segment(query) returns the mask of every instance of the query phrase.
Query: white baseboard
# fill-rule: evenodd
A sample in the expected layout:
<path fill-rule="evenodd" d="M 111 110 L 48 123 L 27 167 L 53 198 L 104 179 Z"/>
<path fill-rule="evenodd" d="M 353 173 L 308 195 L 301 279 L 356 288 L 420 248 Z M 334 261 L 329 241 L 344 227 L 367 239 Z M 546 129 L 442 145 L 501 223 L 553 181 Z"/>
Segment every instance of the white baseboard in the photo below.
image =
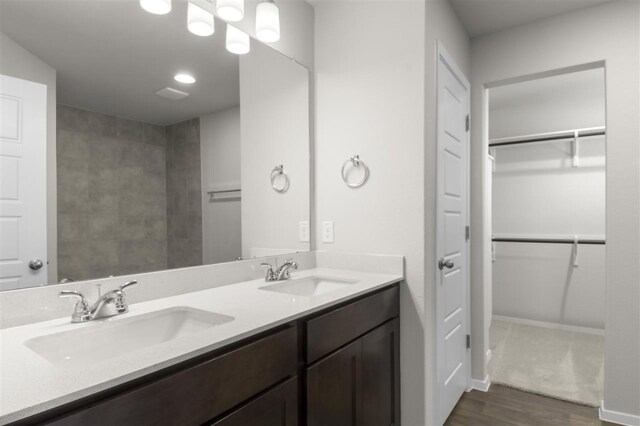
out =
<path fill-rule="evenodd" d="M 469 389 L 467 389 L 467 391 L 476 390 L 484 392 L 487 392 L 489 389 L 491 384 L 490 379 L 488 374 L 483 380 L 471 379 L 471 385 Z"/>
<path fill-rule="evenodd" d="M 600 329 L 586 327 L 567 325 L 563 324 L 540 321 L 506 316 L 498 315 L 493 315 L 492 319 L 522 324 L 567 331 L 585 333 L 603 336 L 604 334 L 604 330 Z"/>
<path fill-rule="evenodd" d="M 604 407 L 604 401 L 602 401 L 599 410 L 599 417 L 601 420 L 622 425 L 629 426 L 640 426 L 640 416 L 623 413 L 614 411 L 608 410 Z"/>

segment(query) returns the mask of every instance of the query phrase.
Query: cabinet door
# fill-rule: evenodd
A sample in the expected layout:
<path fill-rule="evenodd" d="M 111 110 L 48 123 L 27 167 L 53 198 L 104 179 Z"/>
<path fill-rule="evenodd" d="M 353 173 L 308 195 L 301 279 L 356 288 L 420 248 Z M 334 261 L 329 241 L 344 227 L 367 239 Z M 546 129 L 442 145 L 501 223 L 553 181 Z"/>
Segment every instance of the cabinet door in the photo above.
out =
<path fill-rule="evenodd" d="M 291 379 L 243 406 L 220 420 L 213 423 L 212 426 L 298 426 L 298 394 L 297 377 Z"/>
<path fill-rule="evenodd" d="M 363 424 L 369 426 L 380 426 L 399 425 L 399 400 L 399 322 L 397 318 L 379 327 L 362 337 L 362 412 Z"/>
<path fill-rule="evenodd" d="M 345 426 L 362 425 L 360 413 L 361 407 L 361 355 L 362 351 L 360 339 L 330 355 L 307 369 L 307 426 Z"/>

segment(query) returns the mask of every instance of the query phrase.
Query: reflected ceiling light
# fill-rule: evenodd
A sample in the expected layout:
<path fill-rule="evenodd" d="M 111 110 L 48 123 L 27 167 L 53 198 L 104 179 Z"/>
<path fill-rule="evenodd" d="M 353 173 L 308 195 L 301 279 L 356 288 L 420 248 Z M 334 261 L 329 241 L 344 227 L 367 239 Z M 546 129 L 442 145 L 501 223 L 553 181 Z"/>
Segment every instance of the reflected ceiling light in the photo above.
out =
<path fill-rule="evenodd" d="M 249 35 L 231 25 L 227 24 L 226 41 L 226 47 L 229 52 L 237 54 L 247 54 L 250 50 L 250 40 Z"/>
<path fill-rule="evenodd" d="M 195 83 L 196 80 L 192 75 L 184 73 L 179 73 L 174 76 L 174 79 L 179 82 L 185 84 L 191 84 Z"/>
<path fill-rule="evenodd" d="M 171 0 L 140 0 L 140 6 L 146 11 L 153 14 L 159 15 L 163 15 L 168 13 L 172 10 Z"/>
<path fill-rule="evenodd" d="M 278 41 L 280 38 L 280 30 L 279 9 L 272 0 L 268 0 L 258 4 L 256 11 L 256 25 L 255 29 L 257 38 L 262 41 L 270 43 Z"/>
<path fill-rule="evenodd" d="M 244 16 L 244 0 L 217 0 L 216 7 L 216 12 L 220 18 L 225 19 L 223 20 L 234 22 L 242 20 Z"/>
<path fill-rule="evenodd" d="M 199 36 L 211 36 L 215 31 L 213 14 L 205 10 L 190 1 L 188 4 L 188 19 L 187 17 L 188 30 L 192 33 Z"/>

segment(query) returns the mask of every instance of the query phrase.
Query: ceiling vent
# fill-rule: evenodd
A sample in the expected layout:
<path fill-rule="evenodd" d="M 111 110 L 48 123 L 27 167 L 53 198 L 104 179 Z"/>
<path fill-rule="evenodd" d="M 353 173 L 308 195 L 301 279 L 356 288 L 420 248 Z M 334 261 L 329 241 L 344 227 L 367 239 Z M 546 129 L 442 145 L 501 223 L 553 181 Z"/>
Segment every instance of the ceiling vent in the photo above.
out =
<path fill-rule="evenodd" d="M 168 87 L 155 91 L 155 94 L 163 98 L 176 101 L 181 100 L 189 96 L 189 93 L 184 92 L 179 90 Z"/>

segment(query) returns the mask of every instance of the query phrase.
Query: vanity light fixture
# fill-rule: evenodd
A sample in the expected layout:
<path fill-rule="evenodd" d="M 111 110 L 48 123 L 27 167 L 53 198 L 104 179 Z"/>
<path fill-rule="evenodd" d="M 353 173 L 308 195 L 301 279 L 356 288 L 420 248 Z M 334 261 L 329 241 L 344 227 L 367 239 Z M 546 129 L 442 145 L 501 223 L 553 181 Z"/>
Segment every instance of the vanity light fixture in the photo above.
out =
<path fill-rule="evenodd" d="M 250 50 L 250 39 L 249 35 L 242 31 L 231 25 L 227 24 L 226 39 L 226 47 L 229 52 L 240 55 L 248 53 Z"/>
<path fill-rule="evenodd" d="M 146 11 L 150 13 L 158 15 L 162 15 L 166 14 L 170 12 L 172 8 L 171 0 L 140 0 L 140 6 Z"/>
<path fill-rule="evenodd" d="M 191 84 L 195 83 L 196 80 L 192 75 L 184 73 L 179 73 L 174 76 L 174 79 L 178 82 L 185 84 Z"/>
<path fill-rule="evenodd" d="M 255 25 L 256 37 L 261 41 L 270 43 L 278 41 L 280 38 L 280 29 L 279 10 L 276 4 L 271 0 L 267 0 L 258 4 L 256 10 L 256 21 Z"/>
<path fill-rule="evenodd" d="M 219 17 L 227 21 L 236 22 L 242 20 L 244 16 L 244 0 L 217 0 L 216 7 L 216 12 Z"/>
<path fill-rule="evenodd" d="M 188 10 L 187 25 L 190 32 L 196 35 L 204 37 L 212 35 L 215 31 L 213 14 L 205 10 L 192 2 L 188 2 Z"/>

